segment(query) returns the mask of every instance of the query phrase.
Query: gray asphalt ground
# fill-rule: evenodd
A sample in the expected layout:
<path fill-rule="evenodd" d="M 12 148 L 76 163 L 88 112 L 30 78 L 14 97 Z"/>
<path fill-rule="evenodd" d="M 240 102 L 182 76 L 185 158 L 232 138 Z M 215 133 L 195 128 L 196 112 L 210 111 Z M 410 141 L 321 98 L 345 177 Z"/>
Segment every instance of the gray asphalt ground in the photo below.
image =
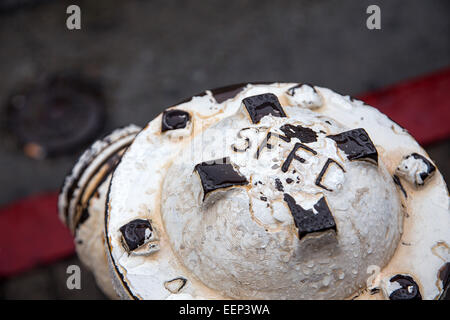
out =
<path fill-rule="evenodd" d="M 347 0 L 327 1 L 323 0 L 265 1 L 230 0 L 226 1 L 119 1 L 103 0 L 99 1 L 48 1 L 33 7 L 0 13 L 0 102 L 4 102 L 11 92 L 26 82 L 64 71 L 76 71 L 100 81 L 104 86 L 108 104 L 108 118 L 104 132 L 131 123 L 143 125 L 167 107 L 189 96 L 207 89 L 235 83 L 257 81 L 283 81 L 306 82 L 335 89 L 339 92 L 355 95 L 428 73 L 450 65 L 450 0 L 389 0 L 381 1 Z M 26 158 L 18 147 L 14 138 L 4 127 L 5 118 L 1 112 L 0 155 L 0 206 L 39 191 L 57 190 L 81 150 L 71 155 L 39 161 Z M 68 290 L 65 286 L 67 264 L 80 264 L 75 256 L 48 267 L 42 267 L 13 278 L 0 280 L 0 298 L 56 299 L 104 298 L 93 282 L 92 276 L 83 269 L 83 290 Z M 450 141 L 444 141 L 426 148 L 448 182 L 450 175 Z M 82 11 L 82 30 L 70 31 L 65 28 L 66 6 L 78 2 Z M 382 29 L 373 31 L 366 29 L 366 9 L 369 4 L 377 4 L 381 7 Z"/>

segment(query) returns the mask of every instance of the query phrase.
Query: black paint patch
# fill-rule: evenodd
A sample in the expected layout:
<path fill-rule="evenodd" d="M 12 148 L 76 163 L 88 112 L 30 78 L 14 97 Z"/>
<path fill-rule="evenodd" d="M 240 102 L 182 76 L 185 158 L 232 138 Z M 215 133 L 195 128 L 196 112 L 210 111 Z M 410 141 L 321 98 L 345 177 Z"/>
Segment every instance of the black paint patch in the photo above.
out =
<path fill-rule="evenodd" d="M 284 190 L 283 184 L 282 183 L 280 179 L 278 178 L 276 178 L 275 181 L 275 186 L 278 191 L 283 192 Z"/>
<path fill-rule="evenodd" d="M 439 271 L 439 279 L 442 281 L 443 285 L 444 288 L 450 285 L 450 262 L 448 262 L 444 264 Z"/>
<path fill-rule="evenodd" d="M 366 131 L 362 128 L 350 130 L 336 135 L 330 135 L 326 137 L 333 139 L 336 143 L 338 148 L 345 152 L 349 160 L 363 160 L 372 162 L 378 165 L 378 154 L 376 149 L 374 145 Z"/>
<path fill-rule="evenodd" d="M 295 225 L 298 229 L 299 239 L 302 239 L 305 235 L 316 232 L 320 232 L 328 230 L 337 230 L 335 222 L 326 201 L 323 196 L 313 207 L 318 212 L 315 214 L 312 209 L 306 210 L 296 203 L 295 199 L 291 196 L 285 192 L 284 196 L 284 200 L 288 205 L 289 208 L 294 219 Z"/>
<path fill-rule="evenodd" d="M 326 187 L 321 183 L 324 176 L 325 175 L 328 168 L 331 163 L 335 163 L 343 172 L 345 172 L 344 168 L 337 162 L 334 160 L 330 158 L 329 157 L 321 170 L 321 171 L 316 179 L 315 184 L 320 187 L 324 189 L 330 191 L 334 191 L 332 190 L 331 190 Z"/>
<path fill-rule="evenodd" d="M 161 131 L 164 132 L 169 130 L 173 130 L 183 128 L 185 128 L 187 124 L 190 119 L 190 116 L 188 112 L 182 110 L 174 109 L 169 109 L 171 110 L 166 110 L 163 112 L 162 119 L 162 124 Z"/>
<path fill-rule="evenodd" d="M 312 153 L 312 154 L 317 155 L 316 151 L 301 143 L 296 143 L 291 151 L 282 165 L 282 170 L 283 172 L 287 172 L 291 163 L 294 159 L 299 161 L 300 162 L 305 164 L 306 160 L 296 155 L 296 151 L 300 148 L 301 148 Z"/>
<path fill-rule="evenodd" d="M 258 147 L 256 153 L 256 158 L 259 159 L 260 154 L 265 146 L 268 150 L 272 149 L 272 144 L 269 143 L 270 138 L 273 136 L 286 142 L 291 142 L 292 138 L 296 138 L 302 142 L 309 143 L 317 141 L 317 136 L 316 132 L 309 128 L 304 128 L 304 127 L 287 124 L 288 125 L 284 125 L 279 129 L 286 135 L 284 136 L 270 131 L 262 142 Z M 301 144 L 302 148 L 306 150 L 311 152 L 316 155 L 317 153 L 312 149 Z"/>
<path fill-rule="evenodd" d="M 287 138 L 292 139 L 290 138 L 295 138 L 299 139 L 302 143 L 309 143 L 316 142 L 317 140 L 317 135 L 315 131 L 309 128 L 300 126 L 300 125 L 295 126 L 290 124 L 287 124 L 280 127 L 280 130 L 284 133 Z"/>
<path fill-rule="evenodd" d="M 267 115 L 271 115 L 277 117 L 286 117 L 286 115 L 280 104 L 279 100 L 274 94 L 270 93 L 266 93 L 264 94 L 248 97 L 242 100 L 243 103 L 246 108 L 251 119 L 254 124 L 258 123 L 263 117 Z"/>
<path fill-rule="evenodd" d="M 286 181 L 289 185 L 290 184 L 294 182 L 294 180 L 290 178 L 287 178 Z"/>
<path fill-rule="evenodd" d="M 274 83 L 275 81 L 270 82 L 260 82 L 244 83 L 240 83 L 227 86 L 223 87 L 215 88 L 209 90 L 212 94 L 217 103 L 220 103 L 229 99 L 233 98 L 244 89 L 247 85 L 251 84 L 256 85 L 264 85 Z M 201 97 L 206 95 L 208 91 L 203 91 L 203 92 L 196 94 L 177 103 L 174 105 L 179 105 L 183 103 L 191 101 L 193 97 Z"/>
<path fill-rule="evenodd" d="M 88 220 L 90 216 L 89 212 L 90 202 L 93 197 L 99 195 L 98 190 L 99 188 L 116 168 L 123 154 L 123 151 L 127 148 L 129 144 L 116 151 L 106 159 L 100 163 L 96 169 L 91 173 L 88 180 L 90 181 L 92 179 L 101 171 L 103 171 L 101 179 L 98 179 L 96 183 L 92 189 L 89 188 L 88 189 L 89 184 L 85 184 L 81 189 L 80 195 L 78 198 L 76 205 L 77 208 L 81 208 L 81 211 L 78 215 L 78 213 L 72 218 L 75 229 L 78 229 L 84 223 Z M 90 189 L 91 194 L 85 194 Z M 86 198 L 87 196 L 87 201 L 83 202 L 82 200 Z M 78 176 L 81 177 L 82 175 Z M 78 179 L 77 182 L 78 185 Z"/>
<path fill-rule="evenodd" d="M 374 289 L 370 289 L 370 295 L 372 295 L 376 294 L 380 292 L 380 289 L 378 288 L 372 288 Z"/>
<path fill-rule="evenodd" d="M 404 275 L 399 274 L 391 278 L 389 282 L 396 282 L 402 287 L 394 291 L 389 295 L 389 300 L 422 300 L 422 297 L 419 291 L 419 287 L 412 277 Z"/>
<path fill-rule="evenodd" d="M 64 190 L 66 182 L 62 185 L 59 191 L 60 195 L 65 193 L 65 198 L 66 203 L 69 203 L 77 187 L 79 187 L 79 183 L 81 178 L 95 157 L 97 156 L 105 150 L 105 148 L 98 150 L 94 150 L 92 146 L 87 150 L 77 159 L 76 163 L 82 162 L 77 174 L 73 178 L 66 192 Z M 65 219 L 67 220 L 69 216 L 69 209 L 66 205 L 63 210 L 63 214 Z M 90 154 L 85 161 L 80 161 L 86 154 Z M 106 136 L 102 141 L 108 142 L 110 137 Z M 123 137 L 124 138 L 128 137 L 137 133 L 131 133 Z M 70 176 L 74 173 L 72 172 L 67 175 Z M 129 144 L 126 144 L 125 147 L 129 147 Z"/>
<path fill-rule="evenodd" d="M 426 165 L 427 169 L 425 172 L 421 172 L 420 175 L 421 178 L 423 182 L 422 184 L 417 184 L 419 185 L 423 185 L 426 180 L 433 174 L 436 169 L 436 168 L 428 159 L 421 155 L 417 153 L 413 153 L 409 156 L 407 157 L 408 159 L 411 155 L 415 160 L 420 160 Z"/>
<path fill-rule="evenodd" d="M 256 151 L 256 156 L 255 154 L 256 159 L 259 159 L 259 157 L 262 151 L 266 146 L 268 150 L 272 149 L 272 145 L 268 143 L 269 140 L 272 134 L 270 131 L 258 147 Z"/>
<path fill-rule="evenodd" d="M 450 262 L 446 262 L 440 269 L 438 274 L 439 278 L 442 282 L 443 292 L 439 299 L 444 300 L 449 300 L 450 298 Z"/>
<path fill-rule="evenodd" d="M 238 85 L 234 85 L 220 88 L 212 89 L 211 92 L 215 99 L 217 103 L 221 103 L 236 96 L 239 93 L 245 88 L 246 84 L 236 84 Z"/>
<path fill-rule="evenodd" d="M 291 139 L 273 132 L 269 132 L 266 136 L 264 140 L 262 142 L 258 147 L 256 153 L 256 158 L 259 159 L 260 154 L 264 147 L 267 147 L 268 150 L 272 149 L 272 144 L 268 143 L 268 142 L 272 136 L 273 136 L 282 140 L 286 142 L 290 142 Z"/>
<path fill-rule="evenodd" d="M 262 196 L 259 198 L 263 201 L 267 201 L 267 197 Z"/>
<path fill-rule="evenodd" d="M 120 228 L 120 232 L 122 233 L 123 240 L 126 247 L 127 251 L 132 251 L 136 249 L 145 244 L 146 238 L 146 231 L 148 228 L 152 234 L 153 228 L 148 220 L 138 219 L 134 219 L 136 220 L 131 221 Z"/>
<path fill-rule="evenodd" d="M 247 179 L 236 171 L 230 162 L 230 158 L 222 158 L 224 159 L 219 159 L 201 163 L 196 165 L 195 168 L 200 177 L 205 197 L 209 192 L 219 189 L 239 185 L 247 185 L 248 183 Z"/>
<path fill-rule="evenodd" d="M 287 90 L 287 94 L 292 96 L 296 95 L 295 94 L 296 89 L 300 88 L 305 85 L 310 87 L 316 94 L 317 92 L 313 85 L 311 85 L 307 83 L 302 83 L 304 84 L 299 84 L 292 87 Z"/>
<path fill-rule="evenodd" d="M 86 207 L 82 209 L 80 217 L 77 223 L 77 227 L 81 226 L 81 225 L 89 219 L 90 215 L 87 207 Z M 89 202 L 88 203 L 89 205 Z"/>
<path fill-rule="evenodd" d="M 247 84 L 242 83 L 240 84 L 232 85 L 224 87 L 218 88 L 217 88 L 210 90 L 213 96 L 217 103 L 221 103 L 229 99 L 233 98 L 244 89 Z"/>
<path fill-rule="evenodd" d="M 210 90 L 217 103 L 221 103 L 229 99 L 233 98 L 245 88 L 248 84 L 249 83 L 238 83 L 240 84 L 236 84 L 224 87 L 216 88 Z M 254 82 L 252 84 L 261 85 L 270 84 L 274 82 Z"/>
<path fill-rule="evenodd" d="M 178 277 L 164 283 L 165 288 L 172 293 L 177 293 L 181 291 L 183 289 L 187 282 L 187 279 L 186 279 L 182 277 Z M 177 286 L 172 288 L 173 284 Z"/>
<path fill-rule="evenodd" d="M 393 175 L 393 179 L 394 183 L 398 186 L 405 197 L 406 198 L 407 198 L 407 194 L 406 191 L 401 183 L 401 182 L 398 176 L 397 175 Z"/>
<path fill-rule="evenodd" d="M 246 144 L 247 144 L 245 148 L 244 149 L 240 149 L 235 146 L 235 145 L 234 143 L 231 147 L 234 152 L 243 152 L 247 151 L 250 147 L 250 142 L 249 138 L 245 138 Z"/>

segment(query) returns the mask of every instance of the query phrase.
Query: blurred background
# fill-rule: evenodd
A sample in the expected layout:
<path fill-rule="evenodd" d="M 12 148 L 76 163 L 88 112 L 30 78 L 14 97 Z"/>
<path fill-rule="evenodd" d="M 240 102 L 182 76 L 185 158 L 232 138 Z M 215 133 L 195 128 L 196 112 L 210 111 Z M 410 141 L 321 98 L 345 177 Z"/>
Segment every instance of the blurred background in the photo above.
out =
<path fill-rule="evenodd" d="M 359 96 L 447 70 L 450 65 L 450 0 L 373 1 L 357 0 L 303 0 L 285 1 L 247 0 L 169 1 L 165 0 L 89 1 L 0 0 L 0 206 L 5 208 L 0 228 L 14 231 L 16 227 L 6 215 L 14 202 L 38 195 L 54 194 L 84 148 L 93 140 L 117 127 L 133 123 L 143 126 L 165 108 L 204 90 L 236 83 L 258 81 L 305 82 L 331 88 L 341 93 Z M 66 286 L 66 266 L 80 263 L 70 248 L 62 253 L 42 260 L 36 259 L 17 269 L 7 268 L 0 272 L 0 299 L 101 299 L 105 298 L 96 286 L 91 274 L 82 267 L 82 290 L 68 290 Z M 419 139 L 448 182 L 450 175 L 450 142 L 448 134 L 442 133 L 423 139 Z M 66 25 L 66 7 L 75 3 L 81 7 L 81 30 L 67 30 Z M 381 7 L 381 30 L 368 30 L 366 26 L 366 9 L 371 3 Z M 15 264 L 5 259 L 19 259 L 28 250 L 18 247 L 13 258 L 0 246 L 0 265 Z M 422 132 L 421 128 L 397 112 L 395 120 L 411 132 Z M 433 105 L 418 109 L 425 120 Z M 448 125 L 450 118 L 448 110 L 439 116 Z M 448 77 L 444 91 L 450 92 Z M 41 141 L 35 145 L 29 141 Z"/>

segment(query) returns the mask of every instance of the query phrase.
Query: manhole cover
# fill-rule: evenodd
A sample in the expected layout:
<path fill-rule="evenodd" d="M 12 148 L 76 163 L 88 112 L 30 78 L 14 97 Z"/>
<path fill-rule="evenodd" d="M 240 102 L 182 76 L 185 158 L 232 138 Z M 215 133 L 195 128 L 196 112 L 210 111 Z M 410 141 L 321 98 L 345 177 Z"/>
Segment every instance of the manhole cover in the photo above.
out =
<path fill-rule="evenodd" d="M 12 95 L 8 101 L 8 126 L 12 133 L 16 135 L 26 155 L 36 159 L 55 156 L 75 151 L 91 141 L 101 133 L 105 119 L 105 101 L 99 84 L 78 76 L 55 76 Z"/>

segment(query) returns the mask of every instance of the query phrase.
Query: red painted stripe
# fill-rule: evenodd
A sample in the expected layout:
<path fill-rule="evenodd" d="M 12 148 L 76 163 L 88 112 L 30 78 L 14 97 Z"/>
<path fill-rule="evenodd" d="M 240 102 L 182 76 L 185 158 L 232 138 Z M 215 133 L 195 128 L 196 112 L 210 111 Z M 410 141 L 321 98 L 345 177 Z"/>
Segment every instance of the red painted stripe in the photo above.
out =
<path fill-rule="evenodd" d="M 57 215 L 57 193 L 51 193 L 33 196 L 17 202 L 0 209 L 0 277 L 4 277 L 14 275 L 27 270 L 38 265 L 45 265 L 73 254 L 74 250 L 73 240 L 68 229 L 61 223 Z"/>
<path fill-rule="evenodd" d="M 411 135 L 417 139 L 420 144 L 425 145 L 450 137 L 450 67 L 436 73 L 423 77 L 409 81 L 404 82 L 375 92 L 362 95 L 358 98 L 377 108 L 399 124 L 408 130 Z"/>
<path fill-rule="evenodd" d="M 38 265 L 45 265 L 72 254 L 74 250 L 73 240 L 68 230 L 59 220 L 57 214 L 57 193 L 51 193 L 31 197 L 0 209 L 0 277 L 4 277 L 14 275 L 32 268 Z M 358 96 L 368 104 L 378 108 L 395 121 L 404 127 L 422 144 L 426 144 L 450 137 L 450 67 L 440 72 L 421 78 L 406 82 L 371 93 Z"/>

